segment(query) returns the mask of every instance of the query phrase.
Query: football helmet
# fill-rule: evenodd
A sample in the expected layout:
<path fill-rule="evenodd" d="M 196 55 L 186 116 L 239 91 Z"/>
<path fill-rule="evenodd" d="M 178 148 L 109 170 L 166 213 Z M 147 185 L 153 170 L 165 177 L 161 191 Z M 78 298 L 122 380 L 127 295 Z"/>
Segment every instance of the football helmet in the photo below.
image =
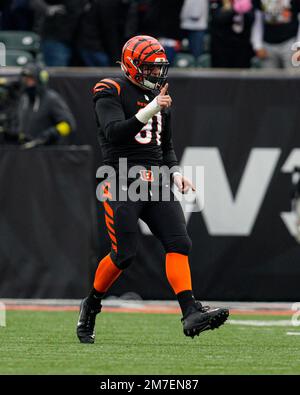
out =
<path fill-rule="evenodd" d="M 127 78 L 135 84 L 145 89 L 152 90 L 158 90 L 163 86 L 166 80 L 169 66 L 165 51 L 164 49 L 157 39 L 150 36 L 143 35 L 139 35 L 128 40 L 123 47 L 121 63 L 121 67 Z"/>

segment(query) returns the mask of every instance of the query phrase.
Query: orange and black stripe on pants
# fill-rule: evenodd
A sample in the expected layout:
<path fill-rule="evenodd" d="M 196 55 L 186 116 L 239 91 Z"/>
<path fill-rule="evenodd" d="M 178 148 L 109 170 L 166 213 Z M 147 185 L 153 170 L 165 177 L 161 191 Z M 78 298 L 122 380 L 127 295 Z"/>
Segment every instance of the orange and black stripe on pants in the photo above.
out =
<path fill-rule="evenodd" d="M 110 187 L 110 183 L 109 182 L 105 182 L 102 186 L 103 192 L 103 196 L 108 200 L 104 200 L 103 203 L 105 211 L 105 221 L 108 233 L 111 240 L 111 245 L 113 250 L 117 253 L 118 248 L 117 245 L 117 241 L 115 229 L 114 224 L 114 213 L 112 208 L 110 204 L 109 203 L 108 199 L 112 199 L 112 195 L 110 191 L 109 192 Z"/>
<path fill-rule="evenodd" d="M 105 220 L 108 233 L 111 240 L 112 249 L 117 253 L 117 243 L 116 234 L 114 226 L 114 215 L 112 207 L 111 207 L 107 201 L 104 201 L 103 204 L 104 204 L 105 214 Z"/>

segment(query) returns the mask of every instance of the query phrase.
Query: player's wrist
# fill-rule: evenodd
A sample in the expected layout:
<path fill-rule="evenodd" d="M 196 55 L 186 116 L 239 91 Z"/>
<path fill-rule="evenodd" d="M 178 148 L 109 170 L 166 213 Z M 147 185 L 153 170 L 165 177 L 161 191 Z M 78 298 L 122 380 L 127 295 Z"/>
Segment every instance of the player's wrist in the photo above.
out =
<path fill-rule="evenodd" d="M 173 180 L 174 180 L 176 176 L 181 176 L 182 178 L 182 174 L 178 171 L 176 171 L 172 174 Z"/>
<path fill-rule="evenodd" d="M 140 110 L 139 111 L 135 116 L 139 121 L 145 124 L 158 112 L 161 110 L 161 106 L 159 105 L 157 101 L 157 97 L 155 97 L 147 106 Z"/>

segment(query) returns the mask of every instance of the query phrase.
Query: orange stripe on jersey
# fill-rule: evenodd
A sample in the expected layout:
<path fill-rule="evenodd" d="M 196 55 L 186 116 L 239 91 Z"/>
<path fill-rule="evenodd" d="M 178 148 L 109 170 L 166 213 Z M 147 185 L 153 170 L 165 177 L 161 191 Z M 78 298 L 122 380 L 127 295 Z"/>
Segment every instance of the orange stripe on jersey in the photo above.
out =
<path fill-rule="evenodd" d="M 121 86 L 116 82 L 114 80 L 108 79 L 104 79 L 101 81 L 110 83 L 115 86 L 118 92 L 118 95 L 120 95 L 121 90 Z"/>
<path fill-rule="evenodd" d="M 102 90 L 106 88 L 110 89 L 112 88 L 108 85 L 104 83 L 100 83 L 102 82 L 98 83 L 97 83 L 93 89 L 93 93 L 95 93 Z"/>
<path fill-rule="evenodd" d="M 104 83 L 100 82 L 96 84 L 94 88 L 95 89 L 100 86 L 104 86 L 105 87 L 110 88 L 112 87 Z"/>

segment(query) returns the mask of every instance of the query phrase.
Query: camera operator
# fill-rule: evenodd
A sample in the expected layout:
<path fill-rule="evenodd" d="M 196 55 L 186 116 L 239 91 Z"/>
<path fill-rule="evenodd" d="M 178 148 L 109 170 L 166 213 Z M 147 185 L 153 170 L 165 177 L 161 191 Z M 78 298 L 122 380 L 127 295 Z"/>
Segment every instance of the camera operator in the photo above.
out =
<path fill-rule="evenodd" d="M 26 148 L 31 148 L 39 145 L 60 144 L 68 141 L 67 139 L 71 132 L 75 130 L 76 125 L 75 120 L 68 106 L 61 96 L 56 92 L 47 87 L 49 77 L 47 71 L 37 64 L 28 64 L 21 70 L 21 77 L 22 93 L 18 105 L 17 112 L 19 136 L 19 141 Z"/>
<path fill-rule="evenodd" d="M 18 143 L 17 119 L 16 114 L 17 103 L 19 98 L 20 92 L 20 81 L 11 77 L 5 78 L 1 77 L 0 80 L 0 144 L 14 144 Z"/>

